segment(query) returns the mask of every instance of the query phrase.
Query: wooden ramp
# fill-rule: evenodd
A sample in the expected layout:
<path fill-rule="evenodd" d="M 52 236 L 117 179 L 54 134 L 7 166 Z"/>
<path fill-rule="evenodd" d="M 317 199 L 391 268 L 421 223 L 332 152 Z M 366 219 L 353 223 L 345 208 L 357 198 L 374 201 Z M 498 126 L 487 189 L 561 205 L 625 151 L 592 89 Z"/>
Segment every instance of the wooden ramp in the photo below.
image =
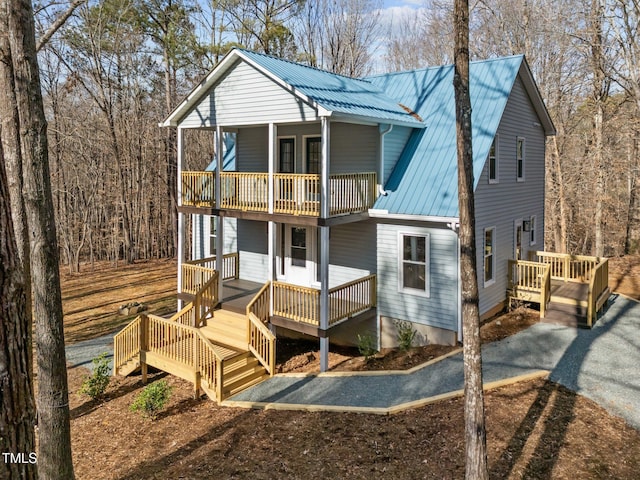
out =
<path fill-rule="evenodd" d="M 573 282 L 564 282 L 560 280 L 551 280 L 551 295 L 544 318 L 541 318 L 541 322 L 561 325 L 579 328 L 589 328 L 587 320 L 589 284 L 585 283 Z"/>

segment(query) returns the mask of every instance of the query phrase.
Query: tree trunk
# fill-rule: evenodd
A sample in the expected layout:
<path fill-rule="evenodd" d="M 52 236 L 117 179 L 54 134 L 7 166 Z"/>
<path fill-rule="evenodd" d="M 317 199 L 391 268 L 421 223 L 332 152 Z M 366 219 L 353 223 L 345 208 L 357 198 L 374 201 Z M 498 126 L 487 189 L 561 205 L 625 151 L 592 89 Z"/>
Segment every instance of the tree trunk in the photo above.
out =
<path fill-rule="evenodd" d="M 628 218 L 625 239 L 625 254 L 633 254 L 640 253 L 640 186 L 639 182 L 640 168 L 640 163 L 639 158 L 640 152 L 638 135 L 637 132 L 631 142 L 631 146 L 629 154 L 629 189 Z"/>
<path fill-rule="evenodd" d="M 30 330 L 31 326 L 27 312 L 26 286 L 24 282 L 11 219 L 10 204 L 7 181 L 4 165 L 3 150 L 0 143 L 0 236 L 3 240 L 0 244 L 0 330 L 0 408 L 0 451 L 3 455 L 0 465 L 0 478 L 21 479 L 37 479 L 37 466 L 32 456 L 35 452 L 35 432 L 34 428 L 36 417 L 33 394 Z M 7 454 L 14 454 L 15 458 L 3 458 Z"/>
<path fill-rule="evenodd" d="M 47 129 L 42 100 L 35 42 L 33 11 L 29 0 L 6 0 L 9 5 L 8 11 L 9 37 L 13 67 L 22 157 L 24 198 L 26 219 L 29 230 L 33 301 L 35 324 L 36 355 L 38 371 L 38 393 L 37 397 L 39 440 L 38 465 L 40 479 L 74 479 L 71 451 L 69 408 L 63 329 L 63 320 L 59 273 L 57 242 L 52 200 L 48 159 Z"/>
<path fill-rule="evenodd" d="M 473 181 L 471 113 L 469 87 L 469 13 L 468 0 L 455 0 L 454 12 L 455 58 L 454 84 L 455 92 L 458 171 L 460 263 L 462 291 L 462 313 L 464 350 L 465 406 L 466 479 L 481 480 L 488 479 L 481 350 L 480 344 L 478 290 L 476 261 L 475 220 Z"/>

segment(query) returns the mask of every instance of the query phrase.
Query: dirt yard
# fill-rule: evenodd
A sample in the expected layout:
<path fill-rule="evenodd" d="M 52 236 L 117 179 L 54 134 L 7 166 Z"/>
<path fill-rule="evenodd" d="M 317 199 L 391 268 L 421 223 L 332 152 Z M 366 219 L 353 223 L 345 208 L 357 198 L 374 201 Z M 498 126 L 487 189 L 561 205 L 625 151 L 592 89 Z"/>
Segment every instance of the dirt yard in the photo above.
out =
<path fill-rule="evenodd" d="M 69 369 L 74 460 L 78 479 L 207 479 L 340 478 L 447 479 L 464 477 L 463 403 L 459 398 L 390 416 L 338 413 L 311 413 L 264 411 L 222 408 L 207 399 L 193 400 L 190 384 L 159 372 L 149 379 L 165 378 L 174 388 L 169 404 L 156 421 L 145 420 L 128 408 L 141 388 L 140 377 L 114 378 L 103 401 L 94 402 L 78 393 L 86 369 Z M 640 433 L 586 399 L 550 382 L 535 380 L 492 391 L 486 397 L 489 466 L 491 478 L 636 479 L 640 468 Z M 62 279 L 67 341 L 73 342 L 108 333 L 130 321 L 116 312 L 119 305 L 132 301 L 146 302 L 154 313 L 165 314 L 175 309 L 175 263 L 151 262 L 113 270 L 107 267 Z M 404 353 L 385 351 L 367 363 L 353 350 L 333 350 L 331 367 L 347 370 L 408 368 L 449 350 L 429 347 Z M 611 261 L 610 283 L 614 290 L 640 298 L 640 256 Z M 317 371 L 315 344 L 279 343 L 279 367 L 281 371 Z M 536 321 L 535 313 L 522 310 L 492 320 L 481 328 L 484 342 L 504 338 Z"/>

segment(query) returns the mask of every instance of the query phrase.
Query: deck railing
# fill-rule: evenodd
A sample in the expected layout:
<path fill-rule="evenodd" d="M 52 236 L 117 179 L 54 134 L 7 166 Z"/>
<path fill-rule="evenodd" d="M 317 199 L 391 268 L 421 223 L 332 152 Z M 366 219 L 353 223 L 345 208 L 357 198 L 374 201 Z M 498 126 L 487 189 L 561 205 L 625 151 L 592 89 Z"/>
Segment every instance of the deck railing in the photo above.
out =
<path fill-rule="evenodd" d="M 186 282 L 188 283 L 189 275 L 196 276 L 196 272 L 202 272 L 200 275 L 213 270 L 219 270 L 217 263 L 217 256 L 211 256 L 206 258 L 187 261 L 183 263 L 183 289 Z M 232 253 L 223 254 L 222 270 L 223 280 L 237 279 L 239 275 L 239 255 L 237 251 Z M 190 288 L 194 287 L 189 282 Z"/>
<path fill-rule="evenodd" d="M 221 208 L 226 209 L 234 209 L 246 211 L 251 211 L 264 212 L 268 211 L 268 173 L 228 172 L 221 172 Z"/>
<path fill-rule="evenodd" d="M 182 282 L 181 293 L 188 293 L 186 294 L 196 295 L 202 288 L 216 273 L 216 269 L 200 265 L 187 262 L 182 264 Z"/>
<path fill-rule="evenodd" d="M 551 267 L 549 264 L 520 260 L 508 260 L 508 284 L 512 297 L 516 298 L 520 298 L 540 303 L 540 317 L 544 318 L 546 306 L 550 298 L 551 290 Z"/>
<path fill-rule="evenodd" d="M 148 321 L 146 344 L 142 346 L 143 350 L 150 352 L 156 353 L 179 364 L 191 367 L 195 365 L 194 358 L 194 346 L 196 330 L 192 327 L 169 321 L 166 319 L 153 315 L 147 315 L 146 323 Z"/>
<path fill-rule="evenodd" d="M 275 371 L 275 344 L 276 338 L 266 326 L 269 320 L 271 283 L 267 282 L 258 292 L 247 306 L 246 311 L 248 322 L 247 340 L 250 351 L 254 354 L 270 375 L 274 375 Z"/>
<path fill-rule="evenodd" d="M 330 311 L 329 325 L 331 326 L 344 319 L 366 310 L 376 305 L 376 276 L 373 274 L 368 276 L 342 285 L 329 290 L 329 313 Z"/>
<path fill-rule="evenodd" d="M 178 323 L 184 325 L 188 326 L 192 326 L 196 324 L 195 315 L 195 310 L 192 303 L 188 303 L 186 306 L 169 318 L 169 321 Z"/>
<path fill-rule="evenodd" d="M 309 216 L 320 216 L 320 174 L 297 174 L 275 173 L 273 177 L 274 213 Z M 265 212 L 269 211 L 269 174 L 264 172 L 220 172 L 221 190 L 221 204 L 219 208 L 246 211 Z M 368 211 L 373 205 L 376 199 L 377 177 L 375 172 L 332 174 L 329 181 L 329 216 Z M 215 207 L 214 172 L 202 172 L 190 171 L 182 173 L 182 206 L 208 207 Z"/>
<path fill-rule="evenodd" d="M 215 194 L 214 190 L 215 182 L 214 177 L 216 173 L 209 171 L 182 171 L 182 206 L 207 207 L 213 207 L 215 204 Z"/>
<path fill-rule="evenodd" d="M 551 279 L 556 280 L 586 282 L 591 281 L 592 273 L 596 267 L 602 260 L 598 257 L 557 253 L 540 251 L 529 252 L 530 260 L 550 265 L 551 271 Z"/>
<path fill-rule="evenodd" d="M 141 316 L 138 316 L 122 330 L 114 336 L 114 351 L 113 370 L 114 374 L 118 373 L 119 369 L 138 356 L 140 352 L 141 338 Z"/>
<path fill-rule="evenodd" d="M 587 323 L 590 328 L 597 318 L 597 313 L 609 297 L 608 274 L 608 259 L 604 259 L 592 270 L 589 285 L 587 315 Z"/>
<path fill-rule="evenodd" d="M 219 285 L 218 278 L 218 271 L 215 271 L 214 275 L 205 283 L 203 287 L 195 296 L 193 304 L 196 321 L 195 327 L 203 326 L 211 312 L 219 302 L 219 298 L 218 289 Z"/>
<path fill-rule="evenodd" d="M 197 330 L 195 340 L 195 356 L 196 362 L 193 369 L 200 374 L 201 380 L 206 381 L 206 388 L 215 391 L 216 401 L 222 402 L 222 360 L 217 354 L 213 345 L 201 332 Z"/>
<path fill-rule="evenodd" d="M 316 326 L 320 326 L 320 289 L 305 287 L 279 282 L 273 282 L 273 314 L 298 322 Z M 329 294 L 329 327 L 343 320 L 361 312 L 368 310 L 376 305 L 376 276 L 373 274 L 330 289 Z"/>

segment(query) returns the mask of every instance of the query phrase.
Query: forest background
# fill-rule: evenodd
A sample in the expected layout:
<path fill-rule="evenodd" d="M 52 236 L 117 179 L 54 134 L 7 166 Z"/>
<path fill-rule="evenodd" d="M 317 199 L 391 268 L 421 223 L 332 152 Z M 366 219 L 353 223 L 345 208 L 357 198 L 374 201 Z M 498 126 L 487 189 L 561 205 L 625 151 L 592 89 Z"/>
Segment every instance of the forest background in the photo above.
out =
<path fill-rule="evenodd" d="M 48 129 L 53 192 L 61 259 L 75 273 L 84 261 L 108 260 L 114 263 L 175 256 L 177 251 L 176 169 L 176 132 L 157 125 L 191 89 L 235 45 L 351 76 L 450 64 L 453 60 L 452 3 L 445 1 L 406 2 L 403 8 L 374 0 L 111 0 L 76 2 L 74 13 L 40 49 L 39 58 Z M 471 3 L 471 60 L 524 53 L 555 124 L 558 134 L 548 140 L 546 162 L 546 189 L 545 248 L 552 251 L 613 256 L 640 251 L 640 0 L 482 0 Z M 186 163 L 201 168 L 213 158 L 213 143 L 209 135 L 190 131 Z M 68 8 L 70 3 L 46 2 L 35 5 L 38 36 L 43 39 Z"/>

